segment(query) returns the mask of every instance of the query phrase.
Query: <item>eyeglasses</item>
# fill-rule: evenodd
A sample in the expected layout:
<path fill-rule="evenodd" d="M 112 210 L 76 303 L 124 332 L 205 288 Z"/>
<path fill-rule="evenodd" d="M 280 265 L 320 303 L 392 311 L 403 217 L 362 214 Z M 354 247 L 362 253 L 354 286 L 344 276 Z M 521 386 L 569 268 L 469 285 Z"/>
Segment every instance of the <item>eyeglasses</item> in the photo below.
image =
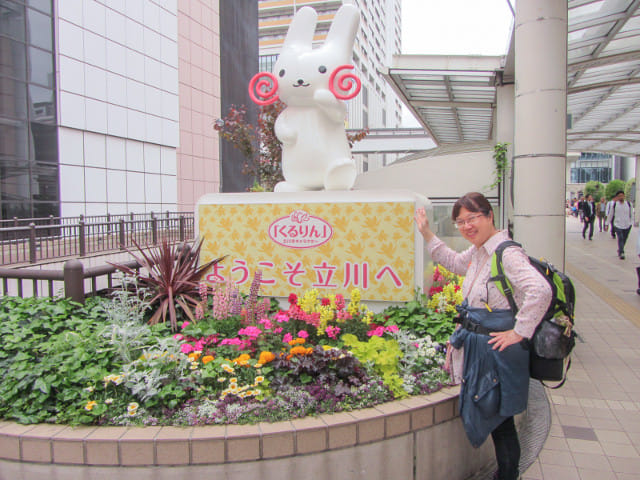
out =
<path fill-rule="evenodd" d="M 483 214 L 476 214 L 478 215 L 473 215 L 465 219 L 460 219 L 455 221 L 454 224 L 457 229 L 461 229 L 462 228 L 466 225 L 470 225 L 475 224 L 478 219 L 484 216 Z"/>

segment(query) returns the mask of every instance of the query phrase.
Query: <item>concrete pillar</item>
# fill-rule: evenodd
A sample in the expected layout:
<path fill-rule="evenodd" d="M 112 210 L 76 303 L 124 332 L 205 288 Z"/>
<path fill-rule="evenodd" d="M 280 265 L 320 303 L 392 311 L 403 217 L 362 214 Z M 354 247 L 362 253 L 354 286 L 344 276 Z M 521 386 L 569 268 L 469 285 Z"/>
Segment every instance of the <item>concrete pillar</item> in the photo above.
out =
<path fill-rule="evenodd" d="M 514 91 L 515 89 L 513 84 L 506 84 L 497 87 L 496 96 L 497 107 L 496 108 L 496 143 L 509 143 L 507 155 L 510 165 L 513 154 L 514 130 Z M 511 183 L 512 171 L 502 182 L 500 193 L 501 198 L 500 223 L 503 229 L 508 228 L 508 221 L 513 219 L 513 207 L 511 191 Z"/>
<path fill-rule="evenodd" d="M 637 227 L 640 223 L 640 155 L 636 155 L 635 158 L 635 201 L 634 208 L 635 224 Z"/>
<path fill-rule="evenodd" d="M 564 210 L 566 174 L 566 128 L 567 36 L 567 2 L 555 0 L 518 0 L 516 5 L 515 28 L 515 122 L 514 147 L 514 239 L 522 243 L 529 255 L 544 258 L 563 270 L 565 259 L 565 219 Z"/>

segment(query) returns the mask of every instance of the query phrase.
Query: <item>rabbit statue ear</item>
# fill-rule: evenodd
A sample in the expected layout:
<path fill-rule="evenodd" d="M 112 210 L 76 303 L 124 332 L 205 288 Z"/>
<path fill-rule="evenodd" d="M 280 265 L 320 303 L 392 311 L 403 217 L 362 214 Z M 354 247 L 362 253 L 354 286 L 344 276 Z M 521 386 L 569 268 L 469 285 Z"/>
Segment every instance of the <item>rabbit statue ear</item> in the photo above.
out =
<path fill-rule="evenodd" d="M 359 10 L 353 4 L 343 4 L 339 9 L 335 15 L 331 26 L 325 41 L 324 45 L 331 49 L 339 51 L 343 50 L 347 56 L 347 60 L 351 59 L 353 47 L 359 24 L 360 18 Z"/>
<path fill-rule="evenodd" d="M 315 10 L 310 7 L 303 7 L 295 13 L 285 38 L 283 45 L 282 51 L 293 50 L 299 51 L 311 50 L 318 16 Z"/>

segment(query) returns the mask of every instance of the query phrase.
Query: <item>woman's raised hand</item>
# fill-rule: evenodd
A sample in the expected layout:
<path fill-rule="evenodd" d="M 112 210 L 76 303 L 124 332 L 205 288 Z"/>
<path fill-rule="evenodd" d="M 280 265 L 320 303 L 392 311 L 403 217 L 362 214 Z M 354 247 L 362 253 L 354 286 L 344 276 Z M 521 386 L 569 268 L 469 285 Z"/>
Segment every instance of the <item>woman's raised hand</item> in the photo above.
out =
<path fill-rule="evenodd" d="M 424 208 L 418 208 L 415 213 L 414 218 L 418 229 L 424 238 L 428 243 L 434 235 L 430 228 L 428 219 Z"/>

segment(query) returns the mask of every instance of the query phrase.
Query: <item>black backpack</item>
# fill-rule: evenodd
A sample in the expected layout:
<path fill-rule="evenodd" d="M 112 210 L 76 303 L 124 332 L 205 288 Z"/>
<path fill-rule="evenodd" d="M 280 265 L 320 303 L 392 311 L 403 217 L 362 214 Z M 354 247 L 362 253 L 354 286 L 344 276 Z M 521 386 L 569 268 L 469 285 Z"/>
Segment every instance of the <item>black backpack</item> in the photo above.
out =
<path fill-rule="evenodd" d="M 551 264 L 543 260 L 534 258 L 529 256 L 529 261 L 544 277 L 552 289 L 552 300 L 528 345 L 530 352 L 530 377 L 543 381 L 561 381 L 558 385 L 549 388 L 560 388 L 566 380 L 566 375 L 571 365 L 570 354 L 575 345 L 576 333 L 573 328 L 574 324 L 575 289 L 571 280 L 564 273 L 559 271 Z M 514 316 L 518 310 L 509 281 L 505 276 L 502 264 L 502 255 L 505 248 L 522 245 L 514 241 L 508 239 L 497 247 L 492 259 L 492 277 L 488 280 L 495 282 L 497 287 L 506 297 Z"/>

